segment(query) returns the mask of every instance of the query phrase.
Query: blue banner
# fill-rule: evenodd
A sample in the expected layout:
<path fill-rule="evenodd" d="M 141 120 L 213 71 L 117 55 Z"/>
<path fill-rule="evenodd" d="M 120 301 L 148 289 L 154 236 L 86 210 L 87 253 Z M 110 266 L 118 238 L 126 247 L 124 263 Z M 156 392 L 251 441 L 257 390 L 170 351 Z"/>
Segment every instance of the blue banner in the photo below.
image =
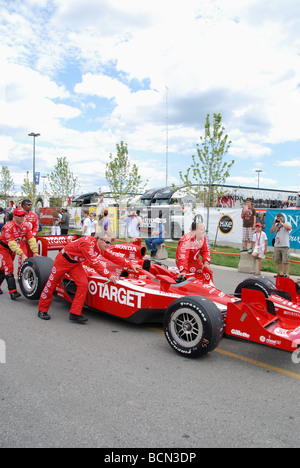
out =
<path fill-rule="evenodd" d="M 274 221 L 274 219 L 278 213 L 282 213 L 284 217 L 285 221 L 291 223 L 292 229 L 290 232 L 290 248 L 300 250 L 300 210 L 295 209 L 287 210 L 270 209 L 266 211 L 266 218 L 265 231 L 267 235 L 268 239 L 268 246 L 272 246 L 272 241 L 275 237 L 275 233 L 271 234 L 270 231 Z"/>
<path fill-rule="evenodd" d="M 34 178 L 35 184 L 35 185 L 39 185 L 40 181 L 40 172 L 35 172 Z"/>

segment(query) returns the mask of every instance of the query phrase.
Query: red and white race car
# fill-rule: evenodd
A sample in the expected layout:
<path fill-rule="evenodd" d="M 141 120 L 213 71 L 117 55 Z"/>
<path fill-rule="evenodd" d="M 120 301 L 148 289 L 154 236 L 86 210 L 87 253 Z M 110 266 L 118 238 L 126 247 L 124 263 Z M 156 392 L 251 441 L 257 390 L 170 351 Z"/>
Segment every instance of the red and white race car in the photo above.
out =
<path fill-rule="evenodd" d="M 119 282 L 115 285 L 89 267 L 85 266 L 89 287 L 85 305 L 91 309 L 100 311 L 133 323 L 154 322 L 163 322 L 166 339 L 174 350 L 187 357 L 197 357 L 208 353 L 216 348 L 224 335 L 263 344 L 292 352 L 300 345 L 300 286 L 289 278 L 277 278 L 276 285 L 264 277 L 253 277 L 245 280 L 238 285 L 234 296 L 226 294 L 214 286 L 212 274 L 205 268 L 203 274 L 192 275 L 182 282 L 177 283 L 178 271 L 152 260 L 145 259 L 146 248 L 140 245 L 130 244 L 117 244 L 110 247 L 117 254 L 135 261 L 144 268 L 137 274 L 131 269 L 125 270 L 114 264 L 109 264 L 109 269 L 120 278 Z M 78 236 L 50 236 L 37 238 L 43 257 L 28 258 L 20 268 L 19 277 L 20 289 L 25 297 L 32 300 L 38 300 L 46 283 L 54 261 L 47 256 L 48 250 L 63 248 L 66 243 L 75 240 Z M 56 289 L 56 295 L 71 303 L 77 288 L 71 277 L 66 275 Z"/>

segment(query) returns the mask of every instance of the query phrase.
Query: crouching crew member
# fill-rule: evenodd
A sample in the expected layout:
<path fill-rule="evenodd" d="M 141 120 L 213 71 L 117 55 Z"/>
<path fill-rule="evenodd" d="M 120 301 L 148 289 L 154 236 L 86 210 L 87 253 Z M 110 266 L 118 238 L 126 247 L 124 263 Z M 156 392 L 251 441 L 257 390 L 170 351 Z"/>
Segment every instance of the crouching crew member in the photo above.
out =
<path fill-rule="evenodd" d="M 50 319 L 48 312 L 56 286 L 62 279 L 67 272 L 74 281 L 77 287 L 76 293 L 71 306 L 69 320 L 78 323 L 85 323 L 88 319 L 82 315 L 82 310 L 88 289 L 88 282 L 87 275 L 81 263 L 85 262 L 103 277 L 107 277 L 112 282 L 116 284 L 119 278 L 111 274 L 108 269 L 103 266 L 103 260 L 108 260 L 123 267 L 129 267 L 137 271 L 142 266 L 134 264 L 129 261 L 118 256 L 112 251 L 107 250 L 111 242 L 111 237 L 110 233 L 99 233 L 96 237 L 86 236 L 78 239 L 66 245 L 62 251 L 56 256 L 51 273 L 41 296 L 38 307 L 39 311 L 38 316 L 45 321 Z"/>
<path fill-rule="evenodd" d="M 13 215 L 13 220 L 4 225 L 0 239 L 0 258 L 1 262 L 0 273 L 0 287 L 4 279 L 6 279 L 11 299 L 16 300 L 21 295 L 17 292 L 14 274 L 14 259 L 16 254 L 20 256 L 22 264 L 27 257 L 27 256 L 20 246 L 23 239 L 26 239 L 34 256 L 39 256 L 37 244 L 32 232 L 30 224 L 24 221 L 26 213 L 24 210 L 19 208 L 14 210 Z M 4 293 L 0 288 L 0 294 Z"/>
<path fill-rule="evenodd" d="M 179 278 L 185 279 L 187 273 L 202 273 L 203 267 L 205 267 L 212 271 L 210 264 L 211 260 L 209 247 L 205 233 L 205 228 L 202 222 L 192 222 L 191 232 L 186 234 L 179 240 L 176 252 L 176 264 L 180 273 Z M 203 258 L 201 262 L 200 256 Z"/>

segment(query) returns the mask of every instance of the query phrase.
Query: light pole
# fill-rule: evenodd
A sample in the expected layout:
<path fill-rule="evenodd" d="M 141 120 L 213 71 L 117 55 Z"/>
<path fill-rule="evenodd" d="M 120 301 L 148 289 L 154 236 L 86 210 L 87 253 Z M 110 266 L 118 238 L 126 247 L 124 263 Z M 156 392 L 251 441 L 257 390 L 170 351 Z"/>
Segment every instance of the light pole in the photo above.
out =
<path fill-rule="evenodd" d="M 258 173 L 258 189 L 260 186 L 260 173 L 263 171 L 261 170 L 256 170 L 254 171 Z"/>
<path fill-rule="evenodd" d="M 33 195 L 35 199 L 35 141 L 36 137 L 41 136 L 39 135 L 41 134 L 32 132 L 27 136 L 33 137 Z M 34 204 L 34 199 L 33 202 Z"/>

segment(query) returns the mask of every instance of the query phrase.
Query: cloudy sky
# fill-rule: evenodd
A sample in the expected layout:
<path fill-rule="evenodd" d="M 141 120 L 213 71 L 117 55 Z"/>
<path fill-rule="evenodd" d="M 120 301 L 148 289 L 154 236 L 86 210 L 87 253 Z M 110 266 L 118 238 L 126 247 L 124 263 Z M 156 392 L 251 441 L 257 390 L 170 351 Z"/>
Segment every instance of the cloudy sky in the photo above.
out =
<path fill-rule="evenodd" d="M 261 170 L 260 187 L 300 190 L 300 1 L 294 0 L 150 0 L 0 0 L 0 165 L 8 165 L 18 190 L 28 169 L 32 174 L 32 132 L 42 134 L 36 140 L 36 170 L 44 176 L 51 172 L 58 157 L 66 156 L 75 175 L 79 177 L 82 192 L 108 187 L 104 174 L 109 155 L 116 152 L 116 144 L 124 140 L 128 145 L 130 159 L 137 164 L 144 180 L 148 179 L 148 187 L 164 186 L 166 179 L 166 128 L 168 132 L 168 183 L 179 183 L 179 171 L 188 168 L 203 130 L 207 113 L 221 113 L 224 126 L 232 144 L 226 159 L 236 161 L 227 184 L 257 187 L 257 170 Z"/>

